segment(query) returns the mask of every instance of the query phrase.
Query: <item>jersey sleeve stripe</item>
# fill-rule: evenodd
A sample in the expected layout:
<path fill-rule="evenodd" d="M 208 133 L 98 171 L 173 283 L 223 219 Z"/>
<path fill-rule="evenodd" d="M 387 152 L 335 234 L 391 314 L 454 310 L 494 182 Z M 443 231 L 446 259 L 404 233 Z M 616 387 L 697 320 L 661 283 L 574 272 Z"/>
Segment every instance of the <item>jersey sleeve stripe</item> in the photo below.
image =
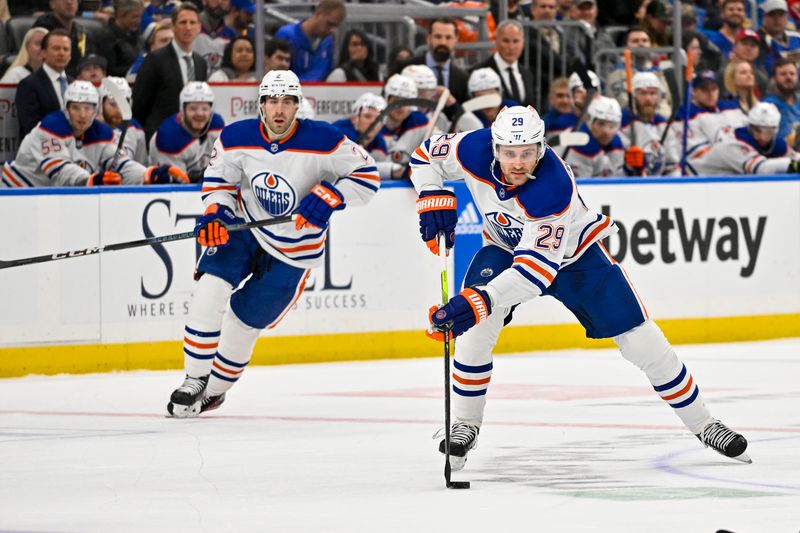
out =
<path fill-rule="evenodd" d="M 220 177 L 203 176 L 203 182 L 216 183 L 228 183 L 224 178 Z"/>
<path fill-rule="evenodd" d="M 34 187 L 34 184 L 23 174 L 18 170 L 14 167 L 13 163 L 8 165 L 12 173 L 27 186 Z"/>
<path fill-rule="evenodd" d="M 581 252 L 588 244 L 592 243 L 595 236 L 611 224 L 611 219 L 606 216 L 604 222 L 598 226 L 587 236 L 585 240 L 578 245 L 573 256 L 575 256 Z"/>
<path fill-rule="evenodd" d="M 378 172 L 372 173 L 370 173 L 352 172 L 349 176 L 361 178 L 369 180 L 378 181 L 380 181 L 380 176 L 376 173 Z"/>
<path fill-rule="evenodd" d="M 519 265 L 514 265 L 512 268 L 530 282 L 535 285 L 543 292 L 548 288 L 538 279 L 532 275 Z"/>
<path fill-rule="evenodd" d="M 379 190 L 379 187 L 372 184 L 350 176 L 340 178 L 342 179 L 347 179 L 361 186 L 376 192 Z"/>
<path fill-rule="evenodd" d="M 368 172 L 377 173 L 379 169 L 375 166 L 369 166 L 367 167 L 361 167 L 357 169 L 356 170 L 356 171 L 361 172 Z"/>
<path fill-rule="evenodd" d="M 429 158 L 421 149 L 421 147 L 417 147 L 414 153 L 414 155 L 427 162 L 429 162 Z"/>
<path fill-rule="evenodd" d="M 230 191 L 236 190 L 237 186 L 235 185 L 230 185 L 208 186 L 204 185 L 201 192 L 225 191 L 227 190 Z"/>
<path fill-rule="evenodd" d="M 59 159 L 53 159 L 48 162 L 42 166 L 42 169 L 46 172 L 47 172 L 53 167 L 64 161 L 65 160 Z M 42 163 L 45 163 L 45 160 L 43 160 Z"/>
<path fill-rule="evenodd" d="M 8 169 L 7 167 L 3 169 L 4 176 L 8 178 L 8 182 L 14 186 L 18 187 L 22 187 L 24 185 L 15 179 L 15 178 L 12 174 Z"/>
<path fill-rule="evenodd" d="M 515 258 L 513 262 L 515 266 L 524 265 L 543 277 L 550 283 L 552 283 L 555 276 L 537 264 L 530 260 L 526 258 L 519 257 Z"/>
<path fill-rule="evenodd" d="M 417 157 L 412 156 L 410 159 L 410 163 L 419 166 L 425 165 L 429 165 L 429 163 L 425 161 L 415 158 Z"/>
<path fill-rule="evenodd" d="M 48 178 L 53 179 L 55 176 L 57 174 L 69 163 L 65 161 L 60 165 L 55 168 L 51 171 L 47 173 L 48 177 Z"/>
<path fill-rule="evenodd" d="M 324 246 L 325 240 L 324 236 L 319 242 L 315 243 L 300 245 L 301 246 L 287 247 L 283 248 L 275 246 L 275 248 L 283 253 L 290 253 L 294 252 L 319 249 L 320 247 Z"/>
<path fill-rule="evenodd" d="M 544 257 L 544 256 L 533 250 L 519 250 L 514 252 L 514 257 L 526 255 L 530 256 L 542 263 L 553 270 L 557 272 L 561 266 Z"/>

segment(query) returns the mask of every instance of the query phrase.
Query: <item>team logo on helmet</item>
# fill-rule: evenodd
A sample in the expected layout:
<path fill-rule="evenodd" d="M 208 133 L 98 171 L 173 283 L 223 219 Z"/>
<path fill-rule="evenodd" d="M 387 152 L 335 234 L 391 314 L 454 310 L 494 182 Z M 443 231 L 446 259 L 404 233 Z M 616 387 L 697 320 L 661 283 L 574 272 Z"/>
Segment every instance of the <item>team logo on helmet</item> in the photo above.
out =
<path fill-rule="evenodd" d="M 276 174 L 269 172 L 263 172 L 251 178 L 251 187 L 260 204 L 266 212 L 273 216 L 283 216 L 289 214 L 294 209 L 296 202 L 296 192 L 285 178 Z"/>

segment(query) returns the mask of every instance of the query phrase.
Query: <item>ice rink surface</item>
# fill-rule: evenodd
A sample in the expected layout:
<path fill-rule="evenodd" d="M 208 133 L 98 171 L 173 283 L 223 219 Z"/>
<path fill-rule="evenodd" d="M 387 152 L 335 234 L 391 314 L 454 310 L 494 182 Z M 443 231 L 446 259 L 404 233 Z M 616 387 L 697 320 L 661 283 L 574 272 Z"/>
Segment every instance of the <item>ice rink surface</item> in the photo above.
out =
<path fill-rule="evenodd" d="M 800 339 L 756 343 L 680 346 L 678 352 L 692 372 L 713 414 L 748 437 L 753 465 L 734 462 L 702 447 L 651 388 L 642 374 L 612 350 L 546 352 L 497 356 L 484 427 L 465 469 L 453 478 L 472 481 L 471 490 L 454 491 L 443 488 L 443 460 L 431 435 L 443 424 L 442 360 L 426 359 L 248 368 L 219 410 L 191 421 L 164 418 L 167 396 L 183 379 L 180 371 L 0 379 L 0 531 L 38 532 L 422 532 L 673 532 L 798 533 L 800 522 Z"/>

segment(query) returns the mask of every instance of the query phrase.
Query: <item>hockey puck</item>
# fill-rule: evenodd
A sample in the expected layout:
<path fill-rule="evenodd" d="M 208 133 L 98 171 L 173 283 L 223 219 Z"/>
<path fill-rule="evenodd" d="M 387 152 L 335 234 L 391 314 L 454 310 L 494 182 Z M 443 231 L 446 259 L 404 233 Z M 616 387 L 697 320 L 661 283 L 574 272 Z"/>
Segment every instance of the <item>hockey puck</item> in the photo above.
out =
<path fill-rule="evenodd" d="M 458 489 L 469 489 L 470 487 L 470 482 L 468 481 L 451 481 L 447 483 L 447 488 Z"/>

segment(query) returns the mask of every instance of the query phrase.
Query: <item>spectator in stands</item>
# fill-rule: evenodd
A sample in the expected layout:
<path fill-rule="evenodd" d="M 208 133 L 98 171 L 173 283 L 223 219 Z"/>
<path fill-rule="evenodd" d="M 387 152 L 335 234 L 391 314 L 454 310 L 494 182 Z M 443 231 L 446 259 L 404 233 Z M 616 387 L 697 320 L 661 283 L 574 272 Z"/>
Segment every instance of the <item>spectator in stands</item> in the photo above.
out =
<path fill-rule="evenodd" d="M 163 21 L 170 20 L 172 12 L 180 2 L 176 0 L 149 0 L 144 10 L 141 22 L 140 23 L 140 29 L 143 33 L 151 23 L 157 23 Z"/>
<path fill-rule="evenodd" d="M 265 46 L 264 67 L 265 74 L 271 70 L 290 70 L 292 53 L 291 44 L 286 40 L 278 38 L 268 40 Z"/>
<path fill-rule="evenodd" d="M 284 25 L 275 33 L 275 37 L 287 40 L 293 45 L 291 70 L 298 76 L 301 81 L 324 81 L 333 68 L 334 48 L 334 32 L 343 22 L 346 16 L 346 9 L 343 0 L 320 0 L 311 16 L 297 23 Z"/>
<path fill-rule="evenodd" d="M 172 19 L 174 38 L 171 44 L 147 55 L 142 63 L 133 92 L 133 115 L 142 124 L 149 139 L 164 119 L 178 112 L 180 91 L 190 81 L 205 81 L 207 77 L 207 64 L 201 56 L 192 50 L 192 45 L 200 30 L 199 12 L 192 3 L 183 3 L 172 12 Z"/>
<path fill-rule="evenodd" d="M 454 20 L 450 18 L 439 18 L 432 21 L 427 38 L 428 49 L 425 54 L 412 58 L 408 63 L 413 64 L 425 64 L 432 69 L 437 77 L 438 84 L 447 87 L 458 102 L 464 102 L 467 98 L 467 88 L 468 74 L 463 70 L 453 64 L 452 59 L 458 40 L 458 28 Z"/>
<path fill-rule="evenodd" d="M 84 55 L 95 51 L 95 45 L 82 25 L 75 21 L 78 8 L 78 0 L 49 0 L 51 11 L 42 15 L 35 20 L 33 26 L 43 27 L 49 30 L 63 29 L 71 36 L 71 57 L 66 69 L 68 74 L 74 75 L 78 62 Z"/>
<path fill-rule="evenodd" d="M 542 118 L 545 124 L 545 131 L 547 135 L 558 133 L 559 131 L 554 131 L 560 116 L 573 114 L 573 105 L 568 79 L 564 76 L 556 79 L 551 83 L 548 98 L 549 108 Z M 562 127 L 560 131 L 563 131 Z"/>
<path fill-rule="evenodd" d="M 672 46 L 671 28 L 673 21 L 672 7 L 661 0 L 654 0 L 646 6 L 646 14 L 644 20 L 644 29 L 649 35 L 653 46 L 660 47 Z"/>
<path fill-rule="evenodd" d="M 618 102 L 612 98 L 601 96 L 592 101 L 589 106 L 586 123 L 578 130 L 587 133 L 590 138 L 589 143 L 583 146 L 574 146 L 568 154 L 565 160 L 571 167 L 576 177 L 597 177 L 624 176 L 624 145 L 619 133 L 622 116 L 621 109 Z"/>
<path fill-rule="evenodd" d="M 610 35 L 597 25 L 598 8 L 595 0 L 577 0 L 570 12 L 570 18 L 585 23 L 583 28 L 570 28 L 564 31 L 566 46 L 562 51 L 572 60 L 578 60 L 588 66 L 592 66 L 594 54 L 596 50 L 614 47 L 614 42 Z M 602 67 L 602 72 L 608 72 L 608 66 L 595 65 L 596 69 Z"/>
<path fill-rule="evenodd" d="M 135 83 L 136 77 L 143 61 L 147 54 L 155 51 L 171 43 L 174 37 L 171 20 L 167 19 L 163 21 L 151 23 L 143 33 L 142 38 L 144 42 L 144 52 L 139 55 L 131 66 L 126 76 L 126 80 L 130 84 Z"/>
<path fill-rule="evenodd" d="M 28 30 L 21 44 L 21 48 L 16 57 L 0 80 L 1 84 L 16 84 L 42 66 L 43 60 L 43 51 L 41 47 L 42 40 L 47 33 L 46 28 L 35 27 Z"/>
<path fill-rule="evenodd" d="M 130 158 L 138 162 L 145 162 L 147 158 L 147 146 L 143 128 L 136 119 L 131 119 L 127 127 L 123 146 Z M 97 118 L 107 124 L 120 136 L 122 132 L 121 128 L 123 120 L 122 113 L 118 104 L 104 84 L 100 86 L 100 104 L 101 108 Z M 132 102 L 132 91 L 125 78 L 110 76 L 106 79 L 117 86 L 125 97 L 129 106 Z"/>
<path fill-rule="evenodd" d="M 485 61 L 476 66 L 473 72 L 482 68 L 490 68 L 500 76 L 503 97 L 523 105 L 536 105 L 539 99 L 535 93 L 534 78 L 533 73 L 519 62 L 525 46 L 525 34 L 522 26 L 517 20 L 508 20 L 499 24 L 496 31 L 496 39 L 497 51 Z M 552 7 L 552 12 L 555 13 L 555 0 L 536 0 L 538 6 L 540 2 L 549 2 Z M 544 87 L 550 84 L 546 78 L 541 81 Z"/>
<path fill-rule="evenodd" d="M 693 39 L 697 40 L 702 52 L 702 59 L 695 71 L 702 70 L 717 70 L 721 67 L 723 58 L 721 53 L 717 47 L 709 41 L 708 37 L 704 33 L 697 31 L 697 16 L 693 6 L 683 2 L 681 19 L 682 23 L 682 47 L 685 51 L 688 45 Z"/>
<path fill-rule="evenodd" d="M 255 63 L 255 56 L 253 42 L 248 36 L 237 36 L 227 44 L 224 50 L 221 68 L 215 72 L 209 77 L 209 81 L 216 82 L 236 81 L 240 82 L 253 81 L 258 81 L 254 71 Z"/>
<path fill-rule="evenodd" d="M 104 36 L 101 42 L 97 43 L 97 50 L 108 60 L 108 74 L 114 76 L 125 76 L 137 58 L 143 52 L 139 42 L 140 32 L 139 28 L 144 8 L 141 0 L 115 0 L 115 15 L 109 22 Z"/>
<path fill-rule="evenodd" d="M 71 58 L 71 35 L 61 28 L 48 32 L 42 40 L 43 62 L 41 67 L 19 83 L 15 98 L 20 137 L 24 137 L 36 126 L 39 121 L 51 112 L 63 109 L 64 97 L 69 83 L 73 79 L 64 71 Z"/>
<path fill-rule="evenodd" d="M 94 54 L 88 54 L 82 58 L 78 65 L 76 75 L 76 80 L 87 81 L 91 82 L 95 87 L 99 88 L 107 72 L 107 62 L 104 57 Z"/>
<path fill-rule="evenodd" d="M 387 79 L 393 75 L 400 73 L 405 66 L 406 66 L 413 56 L 412 50 L 404 46 L 399 46 L 392 49 L 388 54 L 385 72 L 382 75 L 382 79 Z"/>
<path fill-rule="evenodd" d="M 566 75 L 562 68 L 564 61 L 563 55 L 566 49 L 566 39 L 576 34 L 568 31 L 566 33 L 557 26 L 545 26 L 543 27 L 532 27 L 527 30 L 528 44 L 528 67 L 534 75 L 532 86 L 532 98 L 527 101 L 535 106 L 546 107 L 546 102 L 542 102 L 544 95 L 549 93 L 550 71 L 554 77 Z M 557 0 L 533 0 L 531 8 L 532 17 L 535 22 L 552 23 L 557 23 Z"/>
<path fill-rule="evenodd" d="M 389 152 L 383 136 L 379 134 L 382 126 L 380 122 L 371 127 L 380 114 L 386 107 L 387 103 L 384 98 L 371 92 L 365 92 L 356 100 L 350 117 L 333 122 L 333 126 L 337 128 L 351 140 L 355 142 L 361 141 L 360 145 L 372 155 L 376 162 L 386 161 Z"/>
<path fill-rule="evenodd" d="M 735 128 L 741 127 L 746 121 L 747 114 L 754 105 L 759 101 L 756 95 L 756 90 L 755 73 L 752 64 L 747 61 L 741 60 L 733 60 L 727 66 L 724 73 L 723 83 L 726 91 L 726 99 L 733 100 L 737 105 L 740 112 L 738 116 L 729 118 L 729 125 Z"/>
<path fill-rule="evenodd" d="M 254 40 L 254 33 L 253 20 L 256 8 L 253 0 L 231 0 L 231 7 L 229 12 L 225 18 L 225 25 L 224 36 L 230 40 L 237 36 L 247 36 Z"/>
<path fill-rule="evenodd" d="M 562 20 L 571 19 L 570 15 L 574 6 L 574 0 L 558 0 L 558 5 L 556 17 L 557 20 Z"/>
<path fill-rule="evenodd" d="M 750 63 L 753 69 L 755 75 L 757 91 L 757 97 L 766 93 L 769 77 L 762 65 L 757 62 L 760 50 L 760 37 L 758 33 L 752 30 L 747 29 L 743 29 L 737 34 L 730 61 L 746 61 Z M 725 68 L 723 67 L 718 73 L 719 79 L 724 79 Z M 723 64 L 727 66 L 728 60 Z"/>
<path fill-rule="evenodd" d="M 325 81 L 332 82 L 343 82 L 347 81 L 354 82 L 381 81 L 378 63 L 374 60 L 372 45 L 366 34 L 358 29 L 351 29 L 345 34 L 339 56 L 338 67 L 331 72 Z"/>
<path fill-rule="evenodd" d="M 209 72 L 213 72 L 220 68 L 225 46 L 233 36 L 232 30 L 225 25 L 225 18 L 231 10 L 230 0 L 202 0 L 203 9 L 200 13 L 201 32 L 194 41 L 192 47 L 193 51 L 199 54 L 207 63 Z"/>
<path fill-rule="evenodd" d="M 764 67 L 768 73 L 774 73 L 773 69 L 776 61 L 780 57 L 790 57 L 796 61 L 800 59 L 800 33 L 787 29 L 788 23 L 788 9 L 786 0 L 766 0 L 759 6 L 764 13 L 762 27 L 759 33 L 761 38 L 761 53 L 758 60 Z"/>
<path fill-rule="evenodd" d="M 719 31 L 711 30 L 704 30 L 705 34 L 709 39 L 720 51 L 724 58 L 728 58 L 732 53 L 736 36 L 743 27 L 746 16 L 746 5 L 745 0 L 723 0 L 721 9 L 722 25 Z"/>
<path fill-rule="evenodd" d="M 774 104 L 780 112 L 781 118 L 778 134 L 779 138 L 786 139 L 795 131 L 800 123 L 800 102 L 797 97 L 798 85 L 798 73 L 796 63 L 787 58 L 778 58 L 774 64 L 773 84 L 774 88 L 770 95 L 766 96 L 763 101 Z"/>

